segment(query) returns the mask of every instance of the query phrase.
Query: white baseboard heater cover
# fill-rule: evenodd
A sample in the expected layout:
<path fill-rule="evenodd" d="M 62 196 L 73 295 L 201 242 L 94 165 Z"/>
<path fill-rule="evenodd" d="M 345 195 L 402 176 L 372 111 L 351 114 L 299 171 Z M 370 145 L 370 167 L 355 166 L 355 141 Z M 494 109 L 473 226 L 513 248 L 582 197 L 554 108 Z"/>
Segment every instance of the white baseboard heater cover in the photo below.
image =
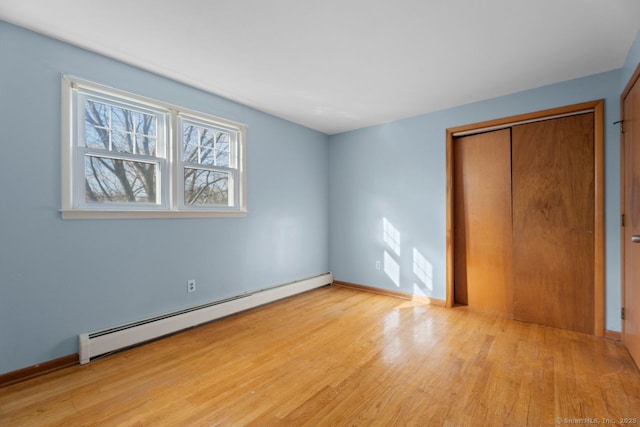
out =
<path fill-rule="evenodd" d="M 79 335 L 79 358 L 81 364 L 85 364 L 95 357 L 147 341 L 236 313 L 330 284 L 334 281 L 331 272 L 325 274 L 306 279 L 268 288 L 210 303 L 108 329 Z"/>

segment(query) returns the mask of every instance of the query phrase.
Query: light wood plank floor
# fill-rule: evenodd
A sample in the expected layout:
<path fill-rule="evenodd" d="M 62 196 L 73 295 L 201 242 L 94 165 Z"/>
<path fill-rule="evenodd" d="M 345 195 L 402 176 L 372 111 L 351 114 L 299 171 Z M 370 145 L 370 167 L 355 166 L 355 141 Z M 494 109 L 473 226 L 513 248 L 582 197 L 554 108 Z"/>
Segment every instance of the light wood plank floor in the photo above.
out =
<path fill-rule="evenodd" d="M 503 317 L 472 312 L 465 308 L 445 309 L 334 286 L 329 286 L 225 319 L 95 361 L 0 389 L 0 426 L 148 425 L 153 426 L 270 426 L 274 425 L 311 426 L 361 425 L 366 426 L 441 426 L 554 425 L 582 418 L 622 424 L 623 418 L 640 421 L 640 374 L 622 345 L 587 335 L 509 320 Z"/>

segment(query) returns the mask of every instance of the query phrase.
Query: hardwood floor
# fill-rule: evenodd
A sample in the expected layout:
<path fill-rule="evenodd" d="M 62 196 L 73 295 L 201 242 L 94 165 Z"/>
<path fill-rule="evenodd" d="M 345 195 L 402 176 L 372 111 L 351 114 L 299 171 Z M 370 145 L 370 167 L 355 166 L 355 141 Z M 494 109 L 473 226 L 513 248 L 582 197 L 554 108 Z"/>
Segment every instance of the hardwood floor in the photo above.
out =
<path fill-rule="evenodd" d="M 187 426 L 289 425 L 296 426 L 374 425 L 421 426 L 557 425 L 557 417 L 564 422 L 587 418 L 605 423 L 606 418 L 620 425 L 625 417 L 640 423 L 640 375 L 624 347 L 611 341 L 574 332 L 510 320 L 505 317 L 474 312 L 464 308 L 447 309 L 334 286 L 328 286 L 97 360 L 0 389 L 0 426 L 150 425 Z"/>

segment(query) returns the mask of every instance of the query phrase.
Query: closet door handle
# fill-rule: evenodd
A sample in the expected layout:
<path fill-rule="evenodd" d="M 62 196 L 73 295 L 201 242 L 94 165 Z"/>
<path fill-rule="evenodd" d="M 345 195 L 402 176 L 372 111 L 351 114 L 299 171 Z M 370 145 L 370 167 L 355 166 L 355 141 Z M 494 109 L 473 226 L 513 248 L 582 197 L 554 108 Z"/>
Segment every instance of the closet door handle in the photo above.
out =
<path fill-rule="evenodd" d="M 634 235 L 631 237 L 631 241 L 634 243 L 640 243 L 640 235 Z"/>

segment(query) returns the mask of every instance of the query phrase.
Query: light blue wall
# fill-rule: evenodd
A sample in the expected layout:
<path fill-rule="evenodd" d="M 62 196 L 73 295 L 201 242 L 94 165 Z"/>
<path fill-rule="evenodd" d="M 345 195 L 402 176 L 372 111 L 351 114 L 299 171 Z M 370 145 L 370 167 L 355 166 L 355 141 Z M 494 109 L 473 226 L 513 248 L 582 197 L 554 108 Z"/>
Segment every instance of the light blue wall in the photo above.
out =
<path fill-rule="evenodd" d="M 249 291 L 328 272 L 328 136 L 189 87 L 0 21 L 0 125 L 2 152 L 0 159 L 0 354 L 0 374 L 76 352 L 78 333 L 96 330 Z M 96 220 L 61 220 L 60 149 L 60 73 L 69 73 L 89 80 L 248 124 L 247 163 L 248 217 L 232 219 Z M 197 292 L 186 295 L 186 279 L 197 279 Z"/>
<path fill-rule="evenodd" d="M 605 169 L 606 239 L 606 328 L 619 332 L 620 285 L 619 216 L 619 135 L 612 123 L 619 117 L 620 70 L 617 70 L 497 98 L 333 136 L 329 142 L 330 186 L 330 266 L 335 279 L 409 293 L 417 293 L 445 300 L 446 196 L 445 129 L 451 127 L 598 99 L 605 99 Z M 383 218 L 387 219 L 400 234 L 400 255 L 393 254 L 383 237 Z M 386 250 L 400 270 L 398 286 L 392 279 L 392 275 L 375 268 L 376 261 L 382 261 Z M 421 281 L 414 271 L 414 249 L 431 264 L 434 271 Z"/>

